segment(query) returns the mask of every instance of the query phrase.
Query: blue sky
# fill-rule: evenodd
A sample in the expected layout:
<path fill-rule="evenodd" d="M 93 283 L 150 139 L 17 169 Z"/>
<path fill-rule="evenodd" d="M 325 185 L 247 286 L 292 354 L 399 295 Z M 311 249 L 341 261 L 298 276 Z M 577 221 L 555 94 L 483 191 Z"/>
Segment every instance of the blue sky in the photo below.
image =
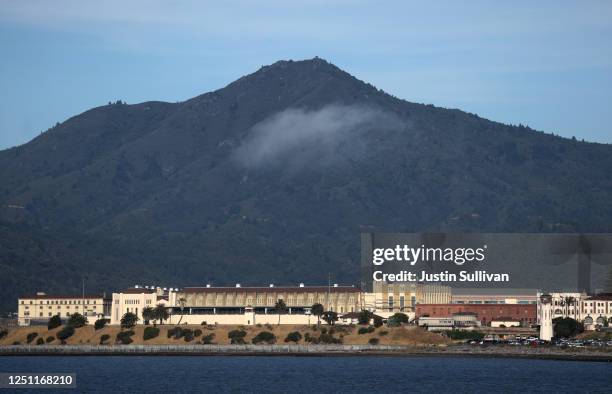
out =
<path fill-rule="evenodd" d="M 522 123 L 547 132 L 599 142 L 612 143 L 612 1 L 515 1 L 511 2 L 471 1 L 464 5 L 457 1 L 440 2 L 296 1 L 113 1 L 95 2 L 73 1 L 0 1 L 0 149 L 25 143 L 52 125 L 95 106 L 119 99 L 132 103 L 150 100 L 179 101 L 216 89 L 275 60 L 322 57 L 354 75 L 402 99 L 473 112 L 490 119 L 513 124 Z"/>

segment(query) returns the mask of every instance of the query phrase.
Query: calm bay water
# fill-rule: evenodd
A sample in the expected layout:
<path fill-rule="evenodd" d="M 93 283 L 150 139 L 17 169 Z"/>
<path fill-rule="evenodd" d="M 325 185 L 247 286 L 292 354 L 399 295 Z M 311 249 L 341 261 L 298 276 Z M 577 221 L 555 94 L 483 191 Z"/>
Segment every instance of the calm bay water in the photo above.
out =
<path fill-rule="evenodd" d="M 612 363 L 535 360 L 444 357 L 243 357 L 233 356 L 205 357 L 200 356 L 144 357 L 135 356 L 93 357 L 0 357 L 0 372 L 72 372 L 77 374 L 77 388 L 65 392 L 276 392 L 310 392 L 314 393 L 335 392 L 468 392 L 593 392 L 612 393 Z M 29 392 L 24 389 L 17 392 Z"/>

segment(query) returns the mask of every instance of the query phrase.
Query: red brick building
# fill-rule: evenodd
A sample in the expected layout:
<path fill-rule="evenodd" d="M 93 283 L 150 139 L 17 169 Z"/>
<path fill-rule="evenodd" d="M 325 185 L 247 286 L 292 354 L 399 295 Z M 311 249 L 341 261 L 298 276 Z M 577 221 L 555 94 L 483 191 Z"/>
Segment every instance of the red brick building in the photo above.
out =
<path fill-rule="evenodd" d="M 472 312 L 477 314 L 478 318 L 483 325 L 489 325 L 491 321 L 502 318 L 516 320 L 520 321 L 522 325 L 526 325 L 535 324 L 537 320 L 537 304 L 416 304 L 416 319 L 423 316 L 436 317 L 449 317 L 458 312 Z"/>

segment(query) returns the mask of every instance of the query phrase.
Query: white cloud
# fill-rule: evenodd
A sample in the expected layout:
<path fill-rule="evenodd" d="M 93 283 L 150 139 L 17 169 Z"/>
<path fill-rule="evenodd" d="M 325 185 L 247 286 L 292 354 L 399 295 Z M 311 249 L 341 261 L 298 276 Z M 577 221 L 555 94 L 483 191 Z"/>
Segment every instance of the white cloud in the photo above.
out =
<path fill-rule="evenodd" d="M 329 105 L 317 110 L 308 110 L 297 108 L 291 108 L 274 115 L 254 126 L 241 145 L 234 152 L 234 159 L 240 165 L 250 169 L 280 165 L 294 169 L 306 167 L 318 167 L 333 164 L 347 158 L 356 159 L 365 154 L 367 148 L 363 139 L 366 133 L 374 133 L 399 129 L 402 123 L 393 114 L 376 109 L 357 105 Z"/>

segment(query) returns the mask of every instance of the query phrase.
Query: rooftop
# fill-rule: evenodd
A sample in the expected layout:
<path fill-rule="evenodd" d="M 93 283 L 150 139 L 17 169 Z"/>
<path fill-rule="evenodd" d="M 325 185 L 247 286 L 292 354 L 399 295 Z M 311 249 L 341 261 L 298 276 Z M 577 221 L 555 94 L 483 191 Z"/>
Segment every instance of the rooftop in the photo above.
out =
<path fill-rule="evenodd" d="M 322 292 L 341 293 L 349 292 L 353 293 L 357 293 L 361 291 L 359 288 L 352 286 L 334 286 L 329 287 L 327 286 L 291 286 L 249 287 L 245 286 L 227 287 L 186 287 L 182 290 L 186 293 L 214 293 L 245 292 L 258 293 L 256 292 L 277 293 L 295 292 L 306 293 Z"/>
<path fill-rule="evenodd" d="M 138 287 L 136 288 L 137 287 L 133 288 L 129 288 L 119 292 L 119 293 L 126 294 L 151 294 L 156 293 L 156 289 L 150 289 Z"/>
<path fill-rule="evenodd" d="M 84 299 L 100 299 L 105 298 L 101 294 L 69 295 L 62 294 L 60 295 L 56 294 L 52 294 L 36 293 L 38 294 L 24 295 L 19 297 L 19 299 L 73 299 L 77 300 Z"/>
<path fill-rule="evenodd" d="M 612 293 L 599 293 L 601 294 L 597 294 L 586 299 L 589 300 L 608 301 L 612 301 Z"/>
<path fill-rule="evenodd" d="M 536 297 L 538 293 L 538 289 L 522 288 L 458 288 L 452 287 L 452 295 L 473 296 L 489 295 L 504 296 L 531 296 Z"/>

